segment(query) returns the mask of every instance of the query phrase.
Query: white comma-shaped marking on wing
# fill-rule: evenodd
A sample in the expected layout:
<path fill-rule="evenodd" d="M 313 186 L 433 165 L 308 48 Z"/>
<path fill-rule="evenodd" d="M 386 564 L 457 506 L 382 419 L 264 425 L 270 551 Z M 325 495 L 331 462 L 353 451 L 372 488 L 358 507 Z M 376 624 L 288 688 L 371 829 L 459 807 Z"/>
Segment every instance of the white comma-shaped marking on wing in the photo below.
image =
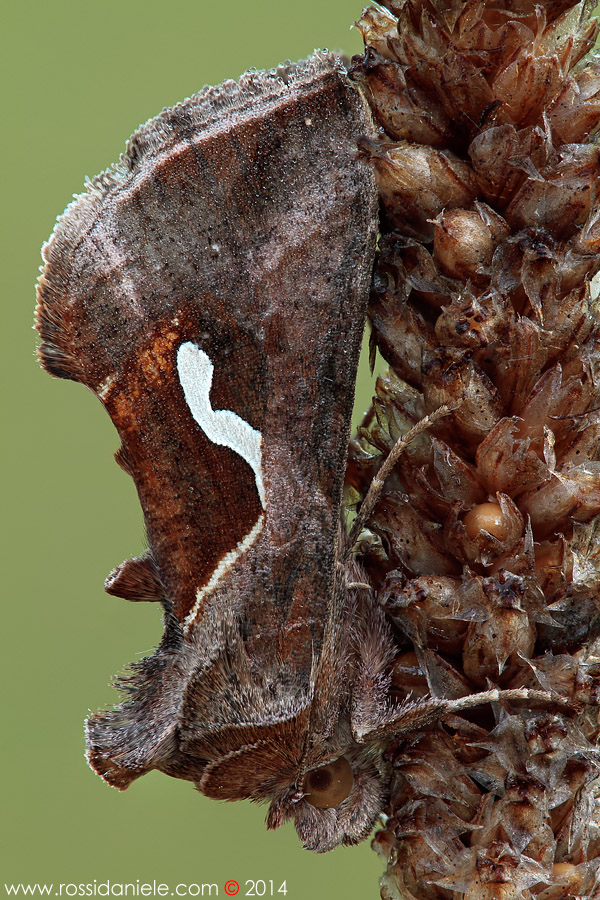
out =
<path fill-rule="evenodd" d="M 214 367 L 207 353 L 188 340 L 179 347 L 177 355 L 177 369 L 186 402 L 194 419 L 211 442 L 227 447 L 241 456 L 253 469 L 256 486 L 263 509 L 265 508 L 265 493 L 262 469 L 262 434 L 231 410 L 213 410 L 210 399 Z M 251 531 L 230 551 L 223 556 L 214 570 L 208 583 L 197 590 L 195 603 L 184 624 L 186 631 L 191 626 L 205 597 L 212 591 L 218 582 L 243 552 L 250 548 L 262 530 L 265 516 L 261 513 Z"/>

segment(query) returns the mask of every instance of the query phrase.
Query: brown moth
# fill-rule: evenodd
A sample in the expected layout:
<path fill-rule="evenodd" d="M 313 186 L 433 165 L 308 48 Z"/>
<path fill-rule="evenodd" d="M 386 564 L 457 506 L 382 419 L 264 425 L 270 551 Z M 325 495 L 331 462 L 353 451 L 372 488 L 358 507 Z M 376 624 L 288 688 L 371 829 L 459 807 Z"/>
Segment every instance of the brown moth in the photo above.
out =
<path fill-rule="evenodd" d="M 165 631 L 160 647 L 120 681 L 126 698 L 117 709 L 92 715 L 87 724 L 89 765 L 120 790 L 151 768 L 192 781 L 203 794 L 220 799 L 269 801 L 268 828 L 292 818 L 305 847 L 320 851 L 365 838 L 381 810 L 386 786 L 380 744 L 390 732 L 408 731 L 470 701 L 429 701 L 392 710 L 387 699 L 393 646 L 388 626 L 351 555 L 341 507 L 351 408 L 377 230 L 377 195 L 372 171 L 357 159 L 356 141 L 373 130 L 366 104 L 335 57 L 319 51 L 306 61 L 270 72 L 245 73 L 239 81 L 204 90 L 148 122 L 130 140 L 120 163 L 96 177 L 61 217 L 43 252 L 45 264 L 39 283 L 37 317 L 42 365 L 53 375 L 82 382 L 100 397 L 122 439 L 116 460 L 134 478 L 145 518 L 149 551 L 120 565 L 107 579 L 106 591 L 133 601 L 158 601 L 165 610 Z"/>

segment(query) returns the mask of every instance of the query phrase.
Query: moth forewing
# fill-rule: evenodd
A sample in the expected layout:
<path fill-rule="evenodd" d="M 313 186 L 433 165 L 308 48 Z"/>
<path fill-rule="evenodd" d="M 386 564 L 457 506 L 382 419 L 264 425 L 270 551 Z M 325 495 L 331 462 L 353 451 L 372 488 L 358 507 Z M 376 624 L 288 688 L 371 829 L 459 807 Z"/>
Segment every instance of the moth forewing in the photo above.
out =
<path fill-rule="evenodd" d="M 121 682 L 128 695 L 118 708 L 90 716 L 87 728 L 89 762 L 109 783 L 121 788 L 152 768 L 192 781 L 209 796 L 273 800 L 272 824 L 286 816 L 288 799 L 304 810 L 299 830 L 307 845 L 319 849 L 362 837 L 373 818 L 373 800 L 362 817 L 351 811 L 365 800 L 364 781 L 377 777 L 368 751 L 354 745 L 350 726 L 351 688 L 357 672 L 353 594 L 346 588 L 339 527 L 351 408 L 377 229 L 377 197 L 372 171 L 357 159 L 357 140 L 373 131 L 367 106 L 337 58 L 319 51 L 306 61 L 270 72 L 245 73 L 239 80 L 204 90 L 146 123 L 130 140 L 123 161 L 100 176 L 68 207 L 45 248 L 37 311 L 41 363 L 51 374 L 80 381 L 98 394 L 123 442 L 116 458 L 135 481 L 144 514 L 149 547 L 144 557 L 122 565 L 109 576 L 107 590 L 130 599 L 161 600 L 165 609 L 165 635 L 155 654 L 134 665 Z M 322 769 L 312 785 L 326 782 L 326 767 L 344 754 L 354 773 L 348 797 L 325 811 L 299 798 L 307 772 Z M 331 824 L 311 832 L 314 816 Z M 332 798 L 343 794 L 335 775 Z"/>

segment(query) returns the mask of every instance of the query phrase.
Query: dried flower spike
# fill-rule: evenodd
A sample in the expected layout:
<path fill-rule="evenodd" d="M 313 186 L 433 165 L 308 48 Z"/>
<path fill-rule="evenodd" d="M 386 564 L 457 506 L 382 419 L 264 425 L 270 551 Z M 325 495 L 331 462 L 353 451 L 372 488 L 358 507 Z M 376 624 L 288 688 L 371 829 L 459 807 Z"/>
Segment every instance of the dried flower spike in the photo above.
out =
<path fill-rule="evenodd" d="M 591 281 L 600 268 L 599 149 L 594 137 L 600 129 L 600 59 L 588 56 L 597 32 L 592 3 L 567 0 L 390 0 L 365 11 L 358 25 L 367 46 L 351 72 L 366 92 L 381 134 L 361 143 L 361 154 L 373 163 L 381 194 L 382 231 L 370 307 L 373 341 L 392 369 L 379 380 L 372 411 L 352 447 L 348 483 L 353 498 L 362 499 L 399 437 L 444 403 L 451 411 L 417 435 L 391 470 L 376 506 L 359 517 L 366 527 L 358 546 L 366 572 L 394 626 L 398 652 L 392 674 L 393 698 L 461 698 L 492 687 L 544 689 L 571 702 L 570 706 L 501 702 L 450 717 L 391 742 L 386 751 L 391 773 L 387 822 L 373 843 L 387 865 L 381 895 L 388 900 L 555 900 L 600 897 L 599 705 L 600 701 L 600 421 L 598 295 Z"/>

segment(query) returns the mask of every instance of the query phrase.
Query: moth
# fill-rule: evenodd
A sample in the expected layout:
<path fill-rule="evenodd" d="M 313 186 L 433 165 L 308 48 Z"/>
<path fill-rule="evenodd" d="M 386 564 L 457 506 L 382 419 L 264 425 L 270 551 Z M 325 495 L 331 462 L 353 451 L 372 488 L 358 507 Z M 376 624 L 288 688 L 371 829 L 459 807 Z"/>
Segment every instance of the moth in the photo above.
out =
<path fill-rule="evenodd" d="M 367 105 L 335 56 L 318 51 L 308 60 L 206 89 L 149 121 L 132 136 L 119 163 L 97 176 L 64 212 L 44 249 L 37 310 L 41 364 L 52 375 L 81 382 L 97 394 L 121 436 L 116 460 L 134 480 L 145 518 L 148 552 L 123 563 L 107 577 L 106 591 L 127 600 L 158 602 L 164 607 L 165 633 L 155 654 L 137 663 L 120 683 L 126 697 L 119 707 L 92 715 L 87 723 L 88 762 L 109 784 L 122 789 L 152 768 L 192 782 L 203 794 L 218 799 L 268 801 L 267 827 L 274 828 L 291 818 L 305 847 L 321 852 L 366 838 L 384 803 L 386 777 L 381 750 L 384 737 L 429 721 L 452 704 L 434 700 L 393 709 L 387 700 L 393 648 L 389 627 L 353 556 L 342 512 L 342 492 L 359 347 L 363 331 L 377 229 L 377 193 L 372 171 L 357 159 L 357 139 L 374 131 Z"/>

